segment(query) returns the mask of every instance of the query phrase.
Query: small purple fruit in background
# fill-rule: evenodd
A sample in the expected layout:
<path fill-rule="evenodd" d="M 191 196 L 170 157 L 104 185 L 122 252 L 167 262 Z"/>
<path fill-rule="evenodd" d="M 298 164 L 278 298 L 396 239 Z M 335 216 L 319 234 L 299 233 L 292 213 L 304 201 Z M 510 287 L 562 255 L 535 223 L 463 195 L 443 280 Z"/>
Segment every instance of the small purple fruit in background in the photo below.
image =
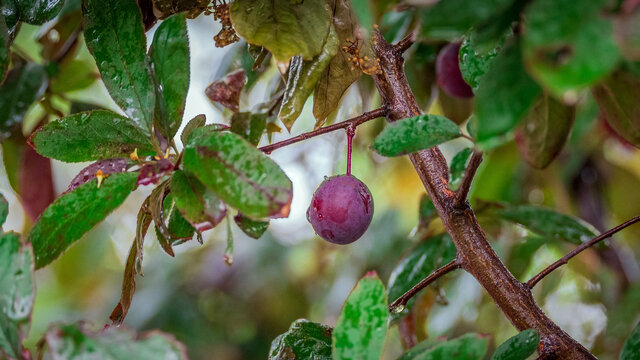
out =
<path fill-rule="evenodd" d="M 450 43 L 443 48 L 437 56 L 436 65 L 436 75 L 437 83 L 446 94 L 454 97 L 465 98 L 470 98 L 474 96 L 471 87 L 464 81 L 459 65 L 459 57 L 460 43 Z"/>
<path fill-rule="evenodd" d="M 364 234 L 371 222 L 373 214 L 373 201 L 370 191 L 364 183 L 350 175 L 342 175 L 328 178 L 323 181 L 314 193 L 311 203 L 307 211 L 307 218 L 318 235 L 332 243 L 344 245 L 354 242 Z"/>

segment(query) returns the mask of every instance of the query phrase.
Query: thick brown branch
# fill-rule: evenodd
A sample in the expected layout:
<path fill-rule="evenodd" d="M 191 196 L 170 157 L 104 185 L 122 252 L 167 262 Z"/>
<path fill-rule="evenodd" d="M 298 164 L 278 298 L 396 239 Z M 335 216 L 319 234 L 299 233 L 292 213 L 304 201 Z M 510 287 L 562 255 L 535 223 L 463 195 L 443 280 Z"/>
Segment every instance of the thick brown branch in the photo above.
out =
<path fill-rule="evenodd" d="M 537 283 L 556 269 L 563 265 L 568 263 L 569 260 L 588 248 L 598 243 L 599 242 L 608 238 L 627 227 L 640 221 L 640 216 L 637 216 L 603 233 L 587 242 L 583 243 L 567 254 L 552 264 L 530 279 L 526 284 L 531 290 Z"/>
<path fill-rule="evenodd" d="M 399 307 L 404 307 L 411 298 L 415 296 L 418 292 L 425 288 L 429 285 L 434 281 L 448 273 L 456 269 L 460 268 L 460 264 L 457 258 L 441 267 L 436 270 L 405 293 L 389 305 L 389 311 L 395 311 Z"/>
<path fill-rule="evenodd" d="M 454 203 L 454 207 L 459 207 L 465 204 L 467 196 L 471 186 L 474 177 L 477 170 L 479 166 L 482 161 L 482 153 L 478 151 L 474 150 L 474 151 L 467 167 L 461 184 L 456 193 Z"/>
<path fill-rule="evenodd" d="M 295 143 L 320 135 L 340 129 L 346 129 L 350 127 L 356 127 L 368 121 L 385 116 L 387 111 L 385 108 L 378 108 L 353 118 L 328 126 L 317 129 L 285 140 L 261 147 L 260 150 L 268 154 L 277 149 Z"/>

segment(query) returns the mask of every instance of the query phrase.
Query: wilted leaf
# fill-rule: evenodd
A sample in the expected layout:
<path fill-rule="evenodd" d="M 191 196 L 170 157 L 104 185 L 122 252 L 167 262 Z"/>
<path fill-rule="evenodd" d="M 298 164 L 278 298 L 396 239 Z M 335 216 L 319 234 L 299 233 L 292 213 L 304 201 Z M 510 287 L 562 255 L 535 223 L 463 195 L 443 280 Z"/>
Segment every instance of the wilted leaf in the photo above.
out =
<path fill-rule="evenodd" d="M 506 220 L 517 223 L 537 234 L 550 239 L 563 240 L 578 245 L 589 240 L 597 235 L 595 230 L 592 226 L 581 220 L 546 208 L 523 205 L 518 206 L 510 206 L 496 211 L 499 216 Z"/>
<path fill-rule="evenodd" d="M 263 134 L 266 128 L 266 114 L 243 112 L 241 113 L 234 113 L 231 120 L 231 131 L 241 136 L 254 145 L 258 145 Z"/>
<path fill-rule="evenodd" d="M 155 112 L 156 122 L 161 133 L 168 139 L 173 139 L 181 125 L 185 107 L 187 92 L 189 87 L 190 69 L 189 43 L 185 18 L 183 14 L 177 14 L 164 20 L 155 32 L 150 53 L 156 85 L 156 108 Z"/>
<path fill-rule="evenodd" d="M 70 325 L 60 325 L 54 326 L 47 331 L 44 338 L 48 355 L 55 360 L 79 360 L 91 358 L 115 360 L 126 360 L 130 359 L 147 360 L 167 359 L 186 360 L 187 356 L 185 347 L 171 336 L 156 331 L 136 335 L 131 331 L 113 326 L 107 328 L 99 332 L 95 332 L 88 329 L 85 323 Z"/>
<path fill-rule="evenodd" d="M 96 174 L 99 170 L 104 175 L 108 176 L 109 174 L 123 172 L 127 170 L 127 160 L 123 158 L 115 158 L 111 159 L 107 159 L 98 161 L 86 167 L 79 172 L 70 183 L 65 193 L 72 191 L 81 185 L 97 177 Z"/>
<path fill-rule="evenodd" d="M 638 106 L 638 100 L 640 97 L 640 78 L 628 71 L 621 69 L 616 71 L 609 77 L 605 80 L 591 89 L 593 95 L 597 102 L 601 112 L 604 116 L 610 126 L 614 129 L 616 133 L 635 146 L 640 148 L 640 106 Z"/>
<path fill-rule="evenodd" d="M 476 120 L 477 141 L 488 147 L 499 144 L 497 139 L 512 130 L 526 114 L 529 109 L 534 103 L 541 92 L 540 88 L 526 72 L 523 65 L 519 42 L 512 41 L 507 43 L 490 65 L 489 69 L 479 82 L 474 104 Z"/>
<path fill-rule="evenodd" d="M 324 1 L 256 0 L 239 0 L 232 3 L 230 9 L 231 21 L 236 32 L 249 43 L 265 47 L 280 61 L 286 61 L 297 55 L 309 60 L 321 53 L 330 24 L 330 15 Z"/>
<path fill-rule="evenodd" d="M 138 156 L 152 155 L 155 153 L 149 140 L 141 130 L 129 119 L 106 110 L 96 110 L 89 112 L 74 114 L 50 123 L 40 128 L 31 136 L 30 141 L 38 152 L 44 156 L 68 162 L 76 162 L 98 160 L 115 157 L 127 157 L 138 148 Z"/>
<path fill-rule="evenodd" d="M 375 151 L 384 156 L 397 156 L 412 153 L 420 150 L 427 149 L 458 137 L 462 135 L 458 126 L 450 120 L 442 116 L 428 114 L 424 114 L 409 118 L 403 119 L 387 125 L 381 133 L 376 138 L 373 145 Z"/>
<path fill-rule="evenodd" d="M 535 168 L 542 169 L 549 165 L 561 151 L 568 137 L 575 118 L 575 107 L 566 105 L 545 94 L 533 106 L 523 120 L 521 125 L 516 130 L 515 134 L 516 142 L 520 151 L 529 164 Z"/>
<path fill-rule="evenodd" d="M 0 235 L 0 357 L 3 352 L 10 358 L 21 359 L 22 341 L 27 337 L 30 324 L 30 319 L 35 297 L 34 264 L 33 251 L 30 245 L 22 245 L 19 234 L 8 232 Z"/>
<path fill-rule="evenodd" d="M 416 346 L 417 349 L 411 349 L 397 360 L 438 360 L 442 359 L 453 360 L 478 360 L 483 359 L 487 351 L 489 340 L 487 336 L 477 334 L 469 333 L 452 340 L 435 342 L 431 339 L 425 340 L 425 346 L 421 346 L 422 343 Z"/>
<path fill-rule="evenodd" d="M 196 230 L 201 232 L 212 228 L 218 225 L 225 217 L 227 213 L 225 205 L 212 191 L 208 189 L 195 177 L 180 170 L 176 170 L 173 174 L 169 185 L 176 205 L 183 216 Z"/>
<path fill-rule="evenodd" d="M 239 213 L 233 218 L 235 222 L 238 226 L 247 236 L 257 239 L 261 237 L 267 229 L 269 225 L 269 221 L 254 220 L 245 216 Z"/>
<path fill-rule="evenodd" d="M 35 63 L 29 63 L 25 65 L 17 65 L 8 73 L 6 78 L 0 89 L 0 124 L 0 142 L 9 137 L 13 130 L 19 127 L 29 107 L 38 99 L 42 96 L 47 85 L 47 78 L 46 73 L 43 67 Z"/>
<path fill-rule="evenodd" d="M 382 353 L 387 331 L 387 321 L 389 316 L 387 306 L 387 299 L 384 286 L 375 272 L 370 272 L 359 281 L 349 295 L 337 320 L 332 336 L 332 353 L 335 360 L 357 359 L 366 360 L 378 360 Z"/>
<path fill-rule="evenodd" d="M 201 132 L 203 135 L 192 134 L 191 140 L 184 151 L 183 162 L 185 170 L 195 175 L 204 184 L 213 191 L 226 203 L 248 216 L 259 218 L 270 217 L 286 217 L 289 213 L 292 196 L 292 183 L 276 163 L 245 140 L 235 134 L 226 132 L 215 132 L 211 133 Z"/>
<path fill-rule="evenodd" d="M 354 82 L 361 76 L 362 72 L 357 68 L 353 67 L 351 63 L 346 59 L 350 56 L 339 49 L 337 54 L 330 61 L 317 83 L 313 97 L 313 113 L 316 120 L 316 127 L 321 126 L 326 120 L 329 115 L 337 108 L 344 93 L 349 87 Z M 355 39 L 354 30 L 357 25 L 353 21 L 353 15 L 350 1 L 344 0 L 329 0 L 328 3 L 333 15 L 333 24 L 338 40 L 339 47 L 347 45 L 347 39 L 352 41 Z"/>
<path fill-rule="evenodd" d="M 470 28 L 481 25 L 489 21 L 492 17 L 501 15 L 501 13 L 510 7 L 514 0 L 476 0 L 471 2 L 464 0 L 450 0 L 446 1 L 439 1 L 432 7 L 428 9 L 422 10 L 421 15 L 422 20 L 421 35 L 424 37 L 447 40 L 452 40 L 458 38 L 466 32 Z"/>
<path fill-rule="evenodd" d="M 390 276 L 387 290 L 389 300 L 393 302 L 437 269 L 454 259 L 456 255 L 456 248 L 448 234 L 441 234 L 425 240 L 418 243 L 402 261 L 396 265 Z M 402 312 L 391 314 L 392 320 L 398 319 L 408 314 L 416 299 L 410 299 Z"/>
<path fill-rule="evenodd" d="M 199 114 L 190 120 L 185 126 L 182 132 L 181 136 L 181 140 L 184 145 L 186 145 L 188 141 L 189 135 L 196 129 L 204 126 L 206 121 L 206 118 L 204 114 Z"/>
<path fill-rule="evenodd" d="M 510 338 L 498 347 L 495 351 L 491 359 L 492 360 L 527 360 L 536 350 L 540 341 L 540 337 L 537 331 L 533 329 L 527 329 Z"/>
<path fill-rule="evenodd" d="M 305 319 L 298 319 L 292 323 L 288 331 L 280 335 L 272 342 L 268 359 L 273 360 L 305 359 L 324 360 L 331 360 L 331 335 L 332 329 L 327 326 L 309 321 Z"/>
<path fill-rule="evenodd" d="M 32 221 L 36 219 L 55 199 L 55 195 L 51 164 L 51 160 L 40 155 L 30 146 L 24 146 L 24 151 L 22 157 L 22 163 L 20 168 L 19 179 L 20 186 L 19 191 L 20 197 L 25 211 Z"/>
<path fill-rule="evenodd" d="M 110 320 L 115 324 L 121 324 L 123 321 L 130 307 L 136 287 L 136 274 L 142 274 L 143 242 L 151 222 L 152 218 L 149 208 L 149 196 L 143 204 L 140 209 L 137 216 L 137 223 L 134 241 L 130 249 L 125 266 L 120 300 L 110 315 Z"/>
<path fill-rule="evenodd" d="M 184 12 L 187 17 L 191 19 L 195 18 L 203 12 L 211 2 L 210 0 L 153 0 L 153 13 L 160 19 L 164 19 L 174 14 Z"/>
<path fill-rule="evenodd" d="M 91 180 L 57 199 L 46 209 L 32 229 L 28 239 L 33 245 L 36 261 L 36 268 L 40 268 L 50 263 L 83 235 L 101 221 L 124 201 L 135 188 L 137 173 L 114 173 L 104 180 L 99 189 L 97 185 L 97 181 Z"/>
<path fill-rule="evenodd" d="M 164 176 L 169 174 L 174 168 L 174 164 L 168 159 L 162 159 L 157 161 L 143 165 L 140 169 L 137 181 L 138 186 L 142 185 L 143 186 L 153 184 L 157 184 Z"/>
<path fill-rule="evenodd" d="M 216 102 L 229 109 L 235 112 L 239 111 L 239 96 L 246 82 L 246 78 L 244 70 L 240 69 L 229 74 L 222 79 L 214 82 L 207 87 L 205 91 L 206 96 L 212 101 Z"/>
<path fill-rule="evenodd" d="M 304 60 L 302 56 L 294 56 L 290 61 L 289 66 L 287 82 L 281 107 L 278 116 L 289 131 L 300 114 L 308 97 L 316 86 L 325 69 L 336 55 L 338 50 L 338 38 L 335 29 L 331 26 L 321 53 L 311 60 Z"/>
<path fill-rule="evenodd" d="M 612 22 L 599 15 L 608 1 L 604 0 L 586 0 L 577 2 L 573 0 L 535 0 L 527 7 L 524 16 L 525 29 L 522 43 L 524 57 L 532 74 L 553 93 L 560 96 L 569 91 L 577 92 L 591 85 L 608 74 L 618 62 L 619 52 L 614 39 Z"/>
<path fill-rule="evenodd" d="M 85 0 L 83 4 L 84 26 L 84 33 L 86 44 L 95 59 L 105 85 L 111 96 L 130 118 L 148 135 L 152 134 L 153 118 L 155 103 L 155 96 L 153 83 L 149 69 L 149 62 L 146 52 L 146 39 L 140 10 L 134 0 Z"/>
<path fill-rule="evenodd" d="M 632 360 L 636 359 L 638 354 L 640 353 L 640 322 L 633 330 L 625 342 L 619 357 L 619 360 Z"/>
<path fill-rule="evenodd" d="M 64 3 L 64 0 L 4 0 L 14 2 L 18 11 L 20 21 L 22 21 L 34 25 L 40 25 L 55 17 L 61 9 Z"/>

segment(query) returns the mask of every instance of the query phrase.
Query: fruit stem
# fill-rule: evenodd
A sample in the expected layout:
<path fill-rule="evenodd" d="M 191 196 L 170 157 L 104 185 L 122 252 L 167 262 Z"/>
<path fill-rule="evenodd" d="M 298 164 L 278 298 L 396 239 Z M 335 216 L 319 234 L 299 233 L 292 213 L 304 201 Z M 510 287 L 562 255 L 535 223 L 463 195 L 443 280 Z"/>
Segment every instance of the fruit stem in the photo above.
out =
<path fill-rule="evenodd" d="M 346 129 L 347 139 L 347 166 L 346 173 L 347 175 L 351 175 L 351 164 L 352 146 L 353 138 L 355 134 L 355 126 L 354 124 L 350 124 Z"/>

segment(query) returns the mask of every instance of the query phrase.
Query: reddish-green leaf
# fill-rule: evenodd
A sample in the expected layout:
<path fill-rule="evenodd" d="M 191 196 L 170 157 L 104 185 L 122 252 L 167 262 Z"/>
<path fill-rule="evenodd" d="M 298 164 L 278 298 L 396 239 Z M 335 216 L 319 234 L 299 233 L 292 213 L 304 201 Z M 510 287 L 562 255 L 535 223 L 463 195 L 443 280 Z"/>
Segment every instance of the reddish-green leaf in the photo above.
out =
<path fill-rule="evenodd" d="M 292 323 L 288 331 L 280 335 L 272 342 L 268 359 L 273 360 L 305 359 L 324 360 L 331 360 L 331 337 L 332 329 L 327 326 L 309 321 L 305 319 L 298 319 Z"/>
<path fill-rule="evenodd" d="M 239 111 L 239 100 L 240 94 L 247 80 L 244 71 L 241 69 L 226 75 L 223 79 L 213 82 L 206 88 L 205 93 L 210 100 L 219 104 L 235 112 Z"/>
<path fill-rule="evenodd" d="M 155 96 L 153 83 L 149 68 L 149 61 L 147 55 L 146 39 L 142 20 L 141 11 L 134 0 L 84 0 L 83 5 L 84 27 L 84 36 L 88 47 L 95 59 L 105 85 L 110 94 L 115 101 L 134 122 L 148 135 L 152 134 L 153 117 L 155 105 Z"/>
<path fill-rule="evenodd" d="M 338 318 L 332 336 L 332 350 L 333 359 L 338 360 L 356 359 L 365 360 L 379 360 L 383 349 L 387 331 L 387 323 L 389 315 L 387 305 L 387 299 L 384 286 L 375 272 L 370 272 L 359 281 L 348 297 Z"/>
<path fill-rule="evenodd" d="M 19 177 L 19 181 L 20 185 L 19 190 L 20 197 L 25 211 L 32 221 L 36 219 L 55 199 L 55 195 L 52 171 L 51 160 L 40 155 L 30 146 L 24 146 L 24 151 L 22 155 Z"/>
<path fill-rule="evenodd" d="M 238 226 L 247 236 L 257 239 L 261 237 L 267 229 L 269 225 L 269 221 L 254 220 L 243 215 L 240 213 L 234 217 L 234 221 Z"/>
<path fill-rule="evenodd" d="M 141 130 L 129 119 L 109 111 L 102 110 L 93 111 L 75 114 L 52 122 L 38 129 L 30 138 L 30 142 L 41 155 L 67 162 L 76 162 L 100 160 L 107 158 L 126 157 L 137 149 L 139 157 L 154 154 L 153 148 L 149 140 Z"/>
<path fill-rule="evenodd" d="M 137 173 L 114 173 L 104 180 L 98 189 L 96 180 L 92 180 L 67 193 L 56 200 L 46 209 L 32 229 L 29 235 L 29 240 L 33 245 L 36 262 L 36 268 L 40 268 L 48 264 L 57 258 L 70 246 L 120 205 L 135 188 Z"/>
<path fill-rule="evenodd" d="M 263 134 L 266 128 L 266 114 L 242 112 L 243 113 L 234 113 L 234 114 L 231 120 L 231 131 L 241 136 L 254 145 L 258 145 Z"/>
<path fill-rule="evenodd" d="M 112 159 L 107 159 L 98 161 L 82 169 L 70 183 L 66 191 L 69 192 L 83 184 L 95 178 L 98 171 L 99 171 L 104 175 L 110 175 L 108 174 L 123 172 L 127 170 L 127 160 L 123 158 L 116 158 Z"/>
<path fill-rule="evenodd" d="M 575 116 L 575 107 L 565 105 L 548 95 L 543 95 L 533 106 L 523 120 L 521 124 L 516 130 L 515 135 L 519 150 L 530 165 L 538 169 L 542 169 L 549 165 L 559 153 L 565 144 L 571 130 Z"/>
<path fill-rule="evenodd" d="M 275 162 L 238 135 L 226 132 L 218 132 L 208 133 L 203 129 L 198 129 L 192 134 L 190 142 L 184 150 L 183 162 L 185 170 L 195 175 L 206 186 L 213 191 L 226 203 L 236 208 L 245 215 L 257 218 L 272 217 L 286 217 L 289 213 L 292 196 L 292 183 Z"/>
<path fill-rule="evenodd" d="M 225 218 L 227 211 L 225 206 L 217 195 L 203 185 L 196 177 L 181 170 L 178 170 L 173 173 L 170 183 L 170 189 L 174 199 L 176 206 L 185 219 L 197 230 L 201 232 L 212 228 L 216 226 Z"/>

